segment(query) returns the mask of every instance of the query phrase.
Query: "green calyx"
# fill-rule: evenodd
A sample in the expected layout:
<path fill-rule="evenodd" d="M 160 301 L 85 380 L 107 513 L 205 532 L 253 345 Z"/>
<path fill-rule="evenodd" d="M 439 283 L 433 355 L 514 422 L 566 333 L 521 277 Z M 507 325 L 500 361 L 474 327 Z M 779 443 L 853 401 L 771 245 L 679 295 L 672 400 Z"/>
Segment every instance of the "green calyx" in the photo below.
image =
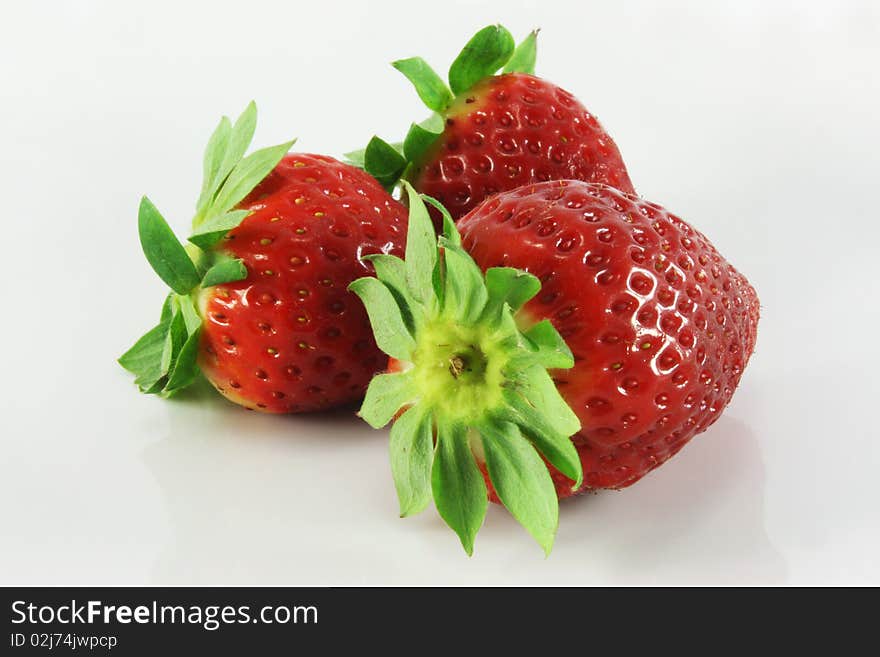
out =
<path fill-rule="evenodd" d="M 390 446 L 392 469 L 402 517 L 420 512 L 433 500 L 438 512 L 457 534 L 469 555 L 487 508 L 487 489 L 477 461 L 483 464 L 501 501 L 549 554 L 558 522 L 557 496 L 544 458 L 580 486 L 582 467 L 570 436 L 581 428 L 578 419 L 559 394 L 547 368 L 571 368 L 574 363 L 571 351 L 547 319 L 524 329 L 518 326 L 514 314 L 540 290 L 540 283 L 533 275 L 511 268 L 490 268 L 484 275 L 464 248 L 451 217 L 435 199 L 420 196 L 404 181 L 410 209 L 405 261 L 390 255 L 369 256 L 378 276 L 356 279 L 350 287 L 364 302 L 379 348 L 400 362 L 400 371 L 378 375 L 370 384 L 359 415 L 376 429 L 393 421 Z M 425 202 L 434 206 L 443 216 L 443 236 L 436 238 Z"/>
<path fill-rule="evenodd" d="M 294 141 L 255 151 L 245 156 L 254 134 L 257 116 L 256 106 L 252 101 L 235 122 L 224 116 L 208 142 L 204 157 L 204 178 L 187 246 L 182 244 L 154 204 L 146 196 L 141 199 L 138 214 L 138 232 L 144 254 L 156 274 L 172 289 L 163 307 L 159 323 L 139 339 L 117 362 L 136 376 L 135 382 L 143 393 L 170 395 L 190 385 L 198 376 L 197 357 L 198 341 L 202 323 L 195 300 L 200 289 L 247 278 L 248 273 L 244 263 L 223 253 L 215 246 L 250 213 L 234 209 L 272 170 L 289 150 Z"/>
<path fill-rule="evenodd" d="M 411 82 L 422 101 L 434 113 L 422 123 L 412 123 L 403 142 L 389 143 L 374 135 L 365 149 L 345 154 L 351 163 L 363 168 L 388 189 L 393 188 L 400 178 L 405 178 L 413 163 L 420 160 L 443 131 L 445 118 L 456 103 L 478 82 L 501 71 L 506 74 L 518 72 L 533 74 L 536 60 L 538 29 L 531 32 L 519 45 L 515 45 L 513 37 L 507 29 L 500 25 L 492 25 L 479 30 L 463 48 L 450 67 L 446 82 L 441 78 L 423 58 L 415 57 L 396 61 L 391 64 Z"/>

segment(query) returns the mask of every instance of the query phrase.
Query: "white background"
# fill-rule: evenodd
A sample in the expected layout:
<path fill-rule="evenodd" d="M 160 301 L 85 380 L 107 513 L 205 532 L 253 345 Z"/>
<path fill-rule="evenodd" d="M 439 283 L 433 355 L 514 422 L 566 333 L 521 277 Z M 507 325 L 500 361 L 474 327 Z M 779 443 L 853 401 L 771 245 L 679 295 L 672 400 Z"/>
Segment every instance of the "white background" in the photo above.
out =
<path fill-rule="evenodd" d="M 880 584 L 880 504 L 878 245 L 880 114 L 880 11 L 876 2 L 511 2 L 166 2 L 81 1 L 10 4 L 0 22 L 0 163 L 3 300 L 0 328 L 0 584 L 249 583 L 269 584 Z M 337 154 L 362 145 L 375 130 L 391 140 L 425 113 L 404 79 L 386 64 L 393 59 L 422 53 L 442 71 L 476 28 L 499 20 L 521 37 L 533 26 L 542 27 L 538 72 L 574 92 L 615 136 L 639 192 L 695 223 L 752 280 L 764 302 L 758 348 L 733 402 L 719 422 L 665 466 L 629 490 L 588 496 L 564 503 L 556 547 L 549 560 L 501 508 L 491 509 L 471 560 L 432 509 L 416 519 L 400 520 L 387 461 L 385 432 L 374 432 L 352 417 L 271 417 L 247 413 L 210 394 L 170 402 L 140 395 L 114 360 L 155 319 L 164 291 L 140 254 L 135 227 L 137 200 L 146 191 L 182 232 L 198 192 L 202 148 L 219 115 L 237 113 L 254 97 L 262 110 L 256 141 L 261 147 L 299 135 L 298 149 Z"/>

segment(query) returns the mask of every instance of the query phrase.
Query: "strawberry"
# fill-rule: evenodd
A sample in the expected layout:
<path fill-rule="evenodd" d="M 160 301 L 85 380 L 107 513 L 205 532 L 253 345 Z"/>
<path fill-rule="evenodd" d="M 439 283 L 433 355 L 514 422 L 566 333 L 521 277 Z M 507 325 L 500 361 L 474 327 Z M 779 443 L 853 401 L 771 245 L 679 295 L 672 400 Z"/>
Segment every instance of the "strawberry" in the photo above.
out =
<path fill-rule="evenodd" d="M 406 261 L 384 255 L 373 260 L 379 278 L 362 278 L 351 285 L 365 303 L 380 348 L 391 357 L 388 371 L 371 381 L 360 414 L 374 428 L 391 422 L 391 464 L 403 517 L 424 509 L 431 499 L 469 554 L 486 510 L 487 498 L 502 502 L 548 552 L 558 523 L 558 499 L 589 488 L 620 488 L 629 485 L 676 453 L 688 440 L 714 422 L 730 400 L 755 345 L 759 301 L 748 281 L 723 259 L 703 235 L 661 207 L 602 184 L 577 181 L 547 181 L 496 195 L 462 218 L 457 229 L 449 212 L 443 215 L 444 235 L 434 243 L 428 212 L 413 187 L 404 182 L 410 204 Z M 424 197 L 442 213 L 442 204 Z"/>
<path fill-rule="evenodd" d="M 286 154 L 292 142 L 244 156 L 256 125 L 256 108 L 252 103 L 233 126 L 225 116 L 209 142 L 205 157 L 205 180 L 187 249 L 182 246 L 150 200 L 143 198 L 139 215 L 140 236 L 145 255 L 157 273 L 171 288 L 159 323 L 120 358 L 121 365 L 135 374 L 142 392 L 172 394 L 192 384 L 200 371 L 226 398 L 251 409 L 277 413 L 315 411 L 361 399 L 371 377 L 388 362 L 376 346 L 364 308 L 346 288 L 354 279 L 371 273 L 365 254 L 402 252 L 405 211 L 371 176 L 356 168 L 322 155 Z"/>
<path fill-rule="evenodd" d="M 542 281 L 542 292 L 525 305 L 516 319 L 523 324 L 549 319 L 572 350 L 576 364 L 568 371 L 554 372 L 554 381 L 582 425 L 575 439 L 584 474 L 583 486 L 576 490 L 562 473 L 553 472 L 558 494 L 563 497 L 586 488 L 626 488 L 675 454 L 693 437 L 714 423 L 731 399 L 755 346 L 760 305 L 753 286 L 720 255 L 705 236 L 662 207 L 603 185 L 564 181 L 537 184 L 499 195 L 472 211 L 459 224 L 464 245 L 482 269 L 497 266 L 521 267 Z"/>
<path fill-rule="evenodd" d="M 609 184 L 631 194 L 635 192 L 617 146 L 597 120 L 572 94 L 534 74 L 537 32 L 530 34 L 516 50 L 510 33 L 502 26 L 490 26 L 475 34 L 449 69 L 449 86 L 420 57 L 396 61 L 393 65 L 411 80 L 424 103 L 436 113 L 428 122 L 413 125 L 399 151 L 375 137 L 362 155 L 364 167 L 388 185 L 402 174 L 417 190 L 438 199 L 456 220 L 493 194 L 538 181 L 572 179 Z M 502 75 L 494 74 L 503 67 Z"/>

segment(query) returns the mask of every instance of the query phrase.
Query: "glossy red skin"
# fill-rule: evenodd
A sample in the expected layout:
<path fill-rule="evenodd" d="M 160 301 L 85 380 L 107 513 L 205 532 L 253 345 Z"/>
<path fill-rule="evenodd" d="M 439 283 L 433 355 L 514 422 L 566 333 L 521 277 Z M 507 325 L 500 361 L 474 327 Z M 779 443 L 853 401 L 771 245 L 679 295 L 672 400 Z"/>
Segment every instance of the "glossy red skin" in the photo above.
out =
<path fill-rule="evenodd" d="M 285 157 L 268 177 L 246 198 L 241 207 L 253 211 L 221 244 L 223 251 L 244 261 L 250 275 L 244 280 L 205 290 L 204 325 L 200 357 L 201 370 L 223 395 L 249 408 L 277 413 L 316 411 L 361 399 L 371 376 L 385 368 L 388 360 L 376 346 L 362 302 L 346 288 L 356 278 L 373 274 L 372 268 L 358 258 L 363 255 L 384 252 L 403 256 L 407 212 L 372 177 L 358 169 L 325 156 L 296 153 Z"/>
<path fill-rule="evenodd" d="M 604 183 L 630 193 L 634 190 L 617 146 L 592 114 L 570 93 L 545 80 L 526 74 L 516 73 L 486 78 L 457 100 L 446 116 L 446 129 L 422 159 L 414 164 L 410 179 L 416 190 L 440 200 L 456 220 L 493 194 L 540 181 L 570 179 Z"/>
<path fill-rule="evenodd" d="M 580 490 L 627 487 L 677 453 L 691 438 L 713 424 L 730 400 L 755 345 L 760 306 L 750 283 L 724 259 L 701 233 L 659 206 L 603 185 L 563 181 L 543 183 L 498 195 L 458 222 L 465 247 L 481 267 L 510 266 L 530 271 L 542 281 L 542 291 L 521 310 L 529 320 L 549 319 L 568 343 L 577 361 L 572 369 L 553 372 L 557 386 L 582 423 L 582 431 L 573 437 L 582 461 L 585 482 Z M 572 495 L 572 482 L 551 467 L 560 498 Z"/>

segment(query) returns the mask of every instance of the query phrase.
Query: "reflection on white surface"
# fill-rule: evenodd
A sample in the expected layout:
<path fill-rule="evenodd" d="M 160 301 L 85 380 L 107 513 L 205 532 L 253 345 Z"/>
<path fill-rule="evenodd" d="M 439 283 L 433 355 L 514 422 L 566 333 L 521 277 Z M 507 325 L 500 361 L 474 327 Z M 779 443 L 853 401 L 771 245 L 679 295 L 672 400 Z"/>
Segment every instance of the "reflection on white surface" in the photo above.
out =
<path fill-rule="evenodd" d="M 880 476 L 876 412 L 880 363 L 877 245 L 880 241 L 876 194 L 880 157 L 880 7 L 870 0 L 831 3 L 717 2 L 581 4 L 582 20 L 571 20 L 572 8 L 522 0 L 473 6 L 473 27 L 503 19 L 517 34 L 542 26 L 539 70 L 577 95 L 615 137 L 638 190 L 696 225 L 755 284 L 763 303 L 758 345 L 733 402 L 719 421 L 672 460 L 631 488 L 564 502 L 557 542 L 550 559 L 504 511 L 491 507 L 471 560 L 433 510 L 401 521 L 387 461 L 387 432 L 370 430 L 352 416 L 277 418 L 241 411 L 218 398 L 169 402 L 140 396 L 114 360 L 156 317 L 163 289 L 140 257 L 134 221 L 139 197 L 147 191 L 182 231 L 199 185 L 201 149 L 217 117 L 258 98 L 262 115 L 256 143 L 278 143 L 294 129 L 304 150 L 342 153 L 375 132 L 391 139 L 423 112 L 404 80 L 382 62 L 418 53 L 440 66 L 472 29 L 453 14 L 433 16 L 437 43 L 394 22 L 411 20 L 404 5 L 377 13 L 362 2 L 335 13 L 331 31 L 322 5 L 272 4 L 273 22 L 256 1 L 252 14 L 216 6 L 209 17 L 193 6 L 158 0 L 142 11 L 120 3 L 86 0 L 58 8 L 63 20 L 47 23 L 37 7 L 18 2 L 14 19 L 0 25 L 0 54 L 20 64 L 0 71 L 8 126 L 0 176 L 14 192 L 4 197 L 4 271 L 11 281 L 0 317 L 0 584 L 248 583 L 633 584 L 641 583 L 880 584 Z M 587 43 L 599 53 L 615 53 L 596 67 L 571 54 L 570 43 Z M 261 33 L 242 57 L 219 34 Z M 288 63 L 297 67 L 297 85 L 279 84 L 278 69 Z M 297 51 L 313 53 L 308 67 L 289 46 L 291 24 L 297 25 Z M 327 81 L 350 79 L 345 89 L 328 86 Z M 351 110 L 350 98 L 375 99 Z M 319 89 L 326 102 L 302 98 Z M 395 39 L 363 39 L 384 32 Z"/>
<path fill-rule="evenodd" d="M 629 490 L 577 497 L 562 504 L 561 528 L 553 556 L 546 562 L 521 528 L 499 509 L 493 508 L 478 539 L 474 559 L 456 558 L 457 540 L 431 509 L 418 519 L 396 519 L 396 502 L 385 464 L 387 433 L 364 431 L 360 422 L 345 413 L 326 418 L 279 418 L 246 413 L 226 404 L 210 404 L 207 413 L 180 410 L 179 415 L 197 415 L 198 431 L 170 431 L 145 450 L 144 459 L 159 483 L 171 531 L 151 571 L 150 580 L 194 583 L 233 582 L 333 584 L 441 581 L 449 583 L 553 583 L 576 581 L 635 583 L 777 583 L 786 581 L 786 563 L 767 537 L 765 526 L 765 473 L 755 435 L 742 422 L 725 417 L 685 449 L 681 456 Z M 330 442 L 341 454 L 327 457 Z"/>

